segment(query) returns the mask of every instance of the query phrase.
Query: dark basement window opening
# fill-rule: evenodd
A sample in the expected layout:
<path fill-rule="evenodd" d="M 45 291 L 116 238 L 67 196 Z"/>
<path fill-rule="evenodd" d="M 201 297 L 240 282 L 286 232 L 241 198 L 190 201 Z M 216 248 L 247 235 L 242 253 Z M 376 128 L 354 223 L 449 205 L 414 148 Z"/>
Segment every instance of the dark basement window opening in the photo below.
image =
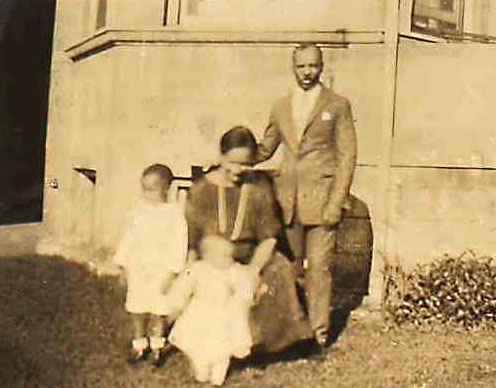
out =
<path fill-rule="evenodd" d="M 77 167 L 73 170 L 82 175 L 89 180 L 92 184 L 96 184 L 97 175 L 97 171 L 95 169 L 81 168 Z"/>

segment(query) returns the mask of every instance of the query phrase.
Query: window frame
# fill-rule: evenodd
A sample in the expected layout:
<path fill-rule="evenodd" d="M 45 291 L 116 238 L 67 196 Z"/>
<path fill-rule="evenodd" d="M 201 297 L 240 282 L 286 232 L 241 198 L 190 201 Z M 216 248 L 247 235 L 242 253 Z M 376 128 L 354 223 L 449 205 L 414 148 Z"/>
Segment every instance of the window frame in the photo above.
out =
<path fill-rule="evenodd" d="M 413 27 L 413 20 L 416 0 L 404 0 L 402 2 L 400 18 L 400 37 L 412 39 L 421 41 L 438 43 L 441 42 L 462 42 L 485 43 L 496 43 L 496 36 L 492 36 L 487 34 L 467 32 L 467 27 L 465 21 L 470 13 L 476 11 L 471 7 L 467 7 L 468 3 L 464 0 L 454 0 L 459 1 L 460 7 L 458 18 L 459 21 L 457 31 L 445 31 L 437 34 L 433 32 L 415 30 Z"/>
<path fill-rule="evenodd" d="M 95 30 L 98 31 L 105 28 L 107 24 L 108 8 L 108 0 L 97 0 L 96 3 L 94 14 Z"/>
<path fill-rule="evenodd" d="M 442 30 L 438 31 L 429 29 L 423 30 L 420 28 L 415 29 L 414 20 L 415 17 L 434 20 L 441 23 L 447 23 L 452 24 L 455 26 L 453 30 L 448 30 L 448 33 L 463 34 L 464 28 L 465 0 L 452 0 L 455 5 L 453 11 L 427 6 L 422 4 L 422 0 L 413 0 L 412 5 L 412 12 L 411 16 L 412 20 L 411 25 L 411 31 L 423 34 L 425 32 L 426 35 L 442 36 L 446 33 Z"/>

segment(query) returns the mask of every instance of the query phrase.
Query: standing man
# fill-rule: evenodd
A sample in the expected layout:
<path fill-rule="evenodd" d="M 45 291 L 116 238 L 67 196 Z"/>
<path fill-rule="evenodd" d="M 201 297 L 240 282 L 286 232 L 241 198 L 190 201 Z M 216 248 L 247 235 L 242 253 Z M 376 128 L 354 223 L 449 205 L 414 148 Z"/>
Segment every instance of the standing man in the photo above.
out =
<path fill-rule="evenodd" d="M 323 57 L 321 49 L 314 44 L 305 44 L 297 47 L 293 53 L 293 70 L 296 80 L 295 88 L 290 94 L 277 101 L 272 110 L 269 123 L 259 148 L 257 161 L 261 162 L 270 158 L 282 142 L 284 146 L 284 155 L 279 175 L 275 179 L 276 193 L 281 206 L 290 244 L 296 259 L 302 264 L 305 257 L 308 264 L 305 276 L 305 289 L 310 323 L 316 340 L 322 346 L 326 345 L 329 335 L 332 282 L 330 268 L 334 255 L 336 226 L 341 220 L 342 210 L 346 205 L 356 163 L 356 137 L 350 105 L 347 99 L 324 87 L 319 79 L 323 69 Z"/>

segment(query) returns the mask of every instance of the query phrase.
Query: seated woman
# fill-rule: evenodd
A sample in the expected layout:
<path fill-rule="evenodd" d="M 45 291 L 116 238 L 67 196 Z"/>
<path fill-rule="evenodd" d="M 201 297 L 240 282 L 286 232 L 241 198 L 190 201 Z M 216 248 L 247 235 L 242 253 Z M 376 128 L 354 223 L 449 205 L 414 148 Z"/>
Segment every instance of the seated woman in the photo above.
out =
<path fill-rule="evenodd" d="M 219 165 L 211 170 L 190 188 L 186 208 L 186 216 L 189 232 L 189 246 L 191 254 L 195 257 L 200 242 L 203 236 L 218 234 L 234 243 L 234 259 L 241 263 L 247 264 L 255 260 L 265 264 L 264 255 L 272 255 L 266 265 L 261 268 L 261 283 L 256 304 L 251 311 L 251 328 L 256 350 L 267 352 L 278 352 L 300 341 L 312 338 L 312 334 L 306 317 L 299 303 L 292 266 L 290 262 L 280 253 L 272 249 L 281 227 L 277 211 L 277 206 L 270 181 L 262 172 L 248 171 L 257 150 L 256 140 L 250 129 L 239 126 L 231 129 L 222 137 L 220 146 L 221 156 Z"/>

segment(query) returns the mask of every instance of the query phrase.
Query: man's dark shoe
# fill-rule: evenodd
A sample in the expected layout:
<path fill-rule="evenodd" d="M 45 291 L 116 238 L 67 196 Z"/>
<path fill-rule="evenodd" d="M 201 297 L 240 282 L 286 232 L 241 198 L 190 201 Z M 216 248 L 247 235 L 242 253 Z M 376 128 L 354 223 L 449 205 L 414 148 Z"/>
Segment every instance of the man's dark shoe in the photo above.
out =
<path fill-rule="evenodd" d="M 316 343 L 322 348 L 326 348 L 328 344 L 329 336 L 327 330 L 323 329 L 319 329 L 315 331 L 314 336 Z"/>

